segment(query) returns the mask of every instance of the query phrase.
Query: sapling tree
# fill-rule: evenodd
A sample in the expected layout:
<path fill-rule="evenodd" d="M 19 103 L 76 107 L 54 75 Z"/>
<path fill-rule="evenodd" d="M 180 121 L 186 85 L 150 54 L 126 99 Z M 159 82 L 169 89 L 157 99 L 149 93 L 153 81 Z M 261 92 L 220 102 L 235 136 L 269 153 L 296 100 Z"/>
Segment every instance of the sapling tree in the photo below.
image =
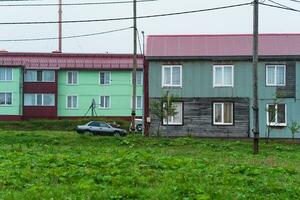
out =
<path fill-rule="evenodd" d="M 292 134 L 292 138 L 294 142 L 295 137 L 295 133 L 296 134 L 300 132 L 300 124 L 297 122 L 293 120 L 292 122 L 288 127 L 290 130 Z"/>
<path fill-rule="evenodd" d="M 169 121 L 169 117 L 175 116 L 177 114 L 176 109 L 175 105 L 174 107 L 174 103 L 175 97 L 172 95 L 168 95 L 168 93 L 166 93 L 163 97 L 158 100 L 153 101 L 150 105 L 150 110 L 152 114 L 153 115 L 161 121 L 166 120 L 168 126 Z M 157 126 L 157 136 L 160 136 L 160 127 L 161 123 L 159 122 Z"/>
<path fill-rule="evenodd" d="M 278 92 L 276 92 L 275 96 L 274 94 L 273 102 L 271 104 L 275 106 L 268 106 L 266 107 L 266 111 L 268 115 L 268 122 L 266 123 L 267 135 L 266 143 L 269 143 L 270 136 L 272 127 L 271 124 L 271 122 L 275 122 L 275 120 L 277 113 L 278 110 L 276 104 L 277 106 L 280 102 L 280 101 L 279 97 L 282 95 Z"/>

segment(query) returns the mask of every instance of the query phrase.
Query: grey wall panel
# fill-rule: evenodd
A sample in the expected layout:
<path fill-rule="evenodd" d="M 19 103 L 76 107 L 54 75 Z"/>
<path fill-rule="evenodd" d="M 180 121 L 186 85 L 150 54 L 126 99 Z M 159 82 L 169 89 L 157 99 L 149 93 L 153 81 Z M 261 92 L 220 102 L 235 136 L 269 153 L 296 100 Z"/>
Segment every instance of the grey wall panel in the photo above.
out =
<path fill-rule="evenodd" d="M 156 134 L 158 125 L 160 124 L 160 134 L 163 136 L 185 136 L 192 135 L 190 136 L 209 137 L 248 137 L 249 129 L 249 111 L 250 107 L 248 98 L 182 98 L 183 104 L 183 115 L 184 121 L 182 126 L 163 126 L 162 121 L 151 114 L 151 108 L 150 111 L 151 120 L 150 132 L 153 136 Z M 234 102 L 234 125 L 227 126 L 225 125 L 213 125 L 213 102 Z M 156 98 L 151 98 L 150 103 L 158 99 Z"/>

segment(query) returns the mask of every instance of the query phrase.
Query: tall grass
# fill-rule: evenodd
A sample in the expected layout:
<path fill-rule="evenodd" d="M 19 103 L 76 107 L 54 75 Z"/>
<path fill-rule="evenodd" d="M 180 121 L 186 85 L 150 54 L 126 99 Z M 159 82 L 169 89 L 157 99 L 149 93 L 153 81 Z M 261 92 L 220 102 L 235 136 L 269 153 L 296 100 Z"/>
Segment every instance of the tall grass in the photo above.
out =
<path fill-rule="evenodd" d="M 98 121 L 102 121 L 106 122 L 111 123 L 115 122 L 121 126 L 121 128 L 128 130 L 129 126 L 129 122 L 122 120 L 111 120 L 103 118 L 87 118 L 83 119 L 69 120 L 64 119 L 60 120 L 50 120 L 40 119 L 36 120 L 14 121 L 0 121 L 0 130 L 43 130 L 64 131 L 70 131 L 75 130 L 76 126 L 79 125 L 85 124 L 90 121 L 94 120 Z"/>

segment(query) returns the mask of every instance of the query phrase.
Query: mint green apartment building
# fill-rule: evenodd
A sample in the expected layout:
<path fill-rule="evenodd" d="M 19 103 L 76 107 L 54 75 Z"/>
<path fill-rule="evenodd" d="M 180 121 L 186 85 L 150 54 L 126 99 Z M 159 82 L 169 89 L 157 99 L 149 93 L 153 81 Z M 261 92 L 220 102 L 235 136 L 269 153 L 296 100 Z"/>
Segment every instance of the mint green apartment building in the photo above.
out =
<path fill-rule="evenodd" d="M 16 120 L 32 118 L 76 118 L 80 117 L 91 116 L 93 111 L 89 110 L 92 104 L 94 107 L 94 115 L 112 118 L 129 118 L 131 114 L 132 104 L 132 55 L 124 54 L 78 54 L 56 53 L 20 53 L 0 52 L 0 120 Z M 138 55 L 138 68 L 136 77 L 137 81 L 136 116 L 142 116 L 143 110 L 143 57 Z"/>

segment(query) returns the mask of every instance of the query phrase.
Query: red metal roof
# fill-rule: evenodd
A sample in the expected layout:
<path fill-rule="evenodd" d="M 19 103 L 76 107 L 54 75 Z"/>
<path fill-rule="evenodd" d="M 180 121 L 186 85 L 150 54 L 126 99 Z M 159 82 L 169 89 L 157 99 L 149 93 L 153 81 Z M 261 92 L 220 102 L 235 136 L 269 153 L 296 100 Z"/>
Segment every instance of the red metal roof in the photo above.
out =
<path fill-rule="evenodd" d="M 0 66 L 23 66 L 28 69 L 106 69 L 121 70 L 132 69 L 132 61 L 133 59 L 131 54 L 82 54 L 60 53 L 20 53 L 4 52 L 0 52 Z M 138 68 L 143 68 L 143 56 L 139 55 L 138 58 Z"/>
<path fill-rule="evenodd" d="M 240 34 L 238 35 L 150 35 L 147 39 L 147 46 L 146 57 L 195 57 L 218 56 L 252 56 L 252 34 Z M 268 56 L 300 56 L 300 34 L 259 34 L 259 55 Z"/>

